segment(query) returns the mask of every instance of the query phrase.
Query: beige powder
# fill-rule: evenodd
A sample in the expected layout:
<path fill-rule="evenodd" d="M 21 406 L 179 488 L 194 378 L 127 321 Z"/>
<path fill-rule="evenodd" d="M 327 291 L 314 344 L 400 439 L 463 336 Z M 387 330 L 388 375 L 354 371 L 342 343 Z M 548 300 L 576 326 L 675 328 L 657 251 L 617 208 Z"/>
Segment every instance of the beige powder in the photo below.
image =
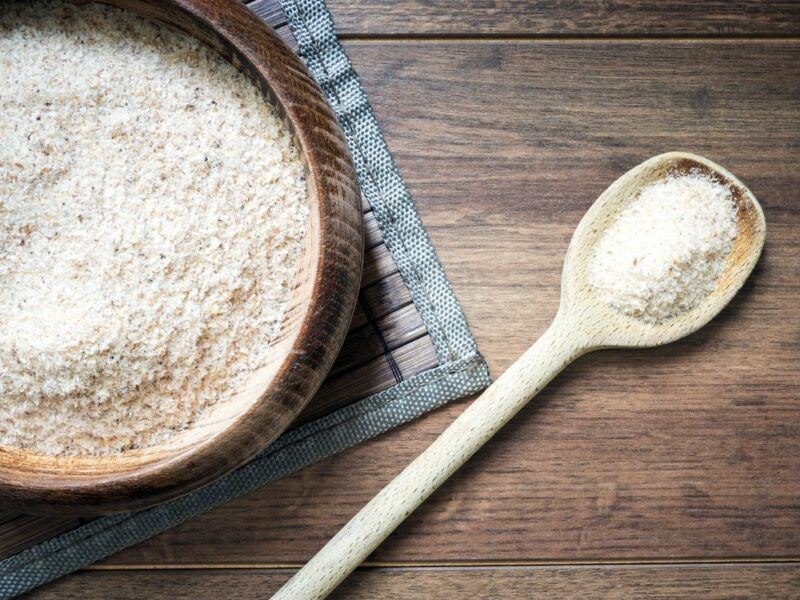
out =
<path fill-rule="evenodd" d="M 736 217 L 737 209 L 730 188 L 708 176 L 695 173 L 669 176 L 644 188 L 620 214 L 601 239 L 590 264 L 590 282 L 604 302 L 621 312 L 649 323 L 663 322 L 698 306 L 716 287 L 737 233 Z"/>
<path fill-rule="evenodd" d="M 302 163 L 287 131 L 254 85 L 219 56 L 194 39 L 117 9 L 39 1 L 0 4 L 0 419 L 0 443 L 55 454 L 106 454 L 153 445 L 194 422 L 207 407 L 230 397 L 251 371 L 261 366 L 287 303 L 308 213 Z"/>

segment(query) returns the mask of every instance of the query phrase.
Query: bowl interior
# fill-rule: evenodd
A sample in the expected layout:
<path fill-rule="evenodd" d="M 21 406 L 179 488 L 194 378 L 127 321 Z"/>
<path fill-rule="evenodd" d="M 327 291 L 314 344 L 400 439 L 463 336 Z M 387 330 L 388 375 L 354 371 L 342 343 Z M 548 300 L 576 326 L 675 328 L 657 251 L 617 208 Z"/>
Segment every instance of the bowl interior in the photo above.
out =
<path fill-rule="evenodd" d="M 291 131 L 306 168 L 308 219 L 300 256 L 284 318 L 271 347 L 266 365 L 250 375 L 235 397 L 206 411 L 199 421 L 159 445 L 103 457 L 49 456 L 0 445 L 0 482 L 5 500 L 14 500 L 15 489 L 21 499 L 36 497 L 31 508 L 48 512 L 47 506 L 38 506 L 44 496 L 35 494 L 36 490 L 47 492 L 91 490 L 106 483 L 151 486 L 148 476 L 179 466 L 197 472 L 195 487 L 237 466 L 282 432 L 305 404 L 313 390 L 291 390 L 288 394 L 275 393 L 276 385 L 284 385 L 303 347 L 319 307 L 314 307 L 314 299 L 319 293 L 324 247 L 331 244 L 325 224 L 330 218 L 330 199 L 321 198 L 321 176 L 309 154 L 312 144 L 305 130 L 316 125 L 303 122 L 295 105 L 288 111 L 278 96 L 287 95 L 287 82 L 276 83 L 267 71 L 278 68 L 294 69 L 294 56 L 271 57 L 272 50 L 258 47 L 264 36 L 271 33 L 236 0 L 178 0 L 174 2 L 151 0 L 101 0 L 106 4 L 133 11 L 193 35 L 218 51 L 236 67 L 248 73 Z M 111 492 L 109 506 L 99 511 L 89 507 L 89 513 L 108 512 L 131 508 L 130 504 L 116 502 L 131 492 L 129 486 L 117 499 Z M 318 342 L 339 347 L 346 331 L 345 327 L 334 328 Z M 195 457 L 211 448 L 217 463 L 205 473 Z M 341 303 L 344 311 L 352 314 L 361 264 L 353 264 L 355 284 L 352 300 L 344 298 Z M 324 374 L 309 373 L 307 378 L 315 389 Z M 285 48 L 275 35 L 266 40 L 282 53 Z M 79 505 L 79 495 L 64 499 L 64 505 Z M 349 201 L 350 189 L 343 185 L 339 194 Z M 347 212 L 357 201 L 333 207 Z M 346 156 L 342 172 L 348 175 L 349 160 Z M 228 455 L 218 449 L 227 445 L 233 449 Z M 353 227 L 353 239 L 360 235 L 360 229 Z M 220 17 L 220 7 L 226 8 L 225 19 Z M 349 282 L 341 285 L 347 297 Z M 232 441 L 234 429 L 241 439 Z M 143 489 L 140 496 L 145 499 L 149 490 Z M 302 399 L 289 398 L 293 391 Z M 287 80 L 304 74 L 287 75 Z M 230 22 L 232 32 L 223 27 Z M 324 357 L 321 370 L 327 370 Z M 76 4 L 90 3 L 80 0 Z"/>
<path fill-rule="evenodd" d="M 56 480 L 60 486 L 72 480 L 76 484 L 90 485 L 128 474 L 143 474 L 165 463 L 196 451 L 202 447 L 212 443 L 237 422 L 248 419 L 254 406 L 269 393 L 281 370 L 287 368 L 292 362 L 292 351 L 308 312 L 313 292 L 315 276 L 319 267 L 320 217 L 313 186 L 309 185 L 308 196 L 309 216 L 290 296 L 282 322 L 268 351 L 266 365 L 249 375 L 239 391 L 228 401 L 215 404 L 204 412 L 201 418 L 184 431 L 177 432 L 160 444 L 115 455 L 97 456 L 50 456 L 0 444 L 0 472 L 22 479 L 33 478 L 27 485 L 52 485 Z M 275 420 L 286 420 L 286 415 L 274 412 Z M 290 423 L 290 418 L 283 426 L 279 425 L 276 435 Z M 265 429 L 271 423 L 263 422 Z"/>

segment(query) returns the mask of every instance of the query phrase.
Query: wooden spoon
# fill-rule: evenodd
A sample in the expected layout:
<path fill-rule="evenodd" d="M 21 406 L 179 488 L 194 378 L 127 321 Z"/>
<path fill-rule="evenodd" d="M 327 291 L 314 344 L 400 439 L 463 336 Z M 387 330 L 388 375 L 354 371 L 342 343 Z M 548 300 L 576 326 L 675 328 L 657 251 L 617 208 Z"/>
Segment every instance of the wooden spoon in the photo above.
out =
<path fill-rule="evenodd" d="M 555 319 L 540 339 L 446 429 L 439 438 L 378 494 L 275 595 L 272 599 L 299 599 L 324 598 L 382 542 L 387 536 L 569 363 L 587 352 L 608 347 L 651 347 L 671 342 L 695 332 L 721 311 L 740 288 L 756 264 L 764 245 L 766 227 L 761 207 L 750 191 L 728 171 L 704 158 L 686 153 L 668 153 L 653 158 L 632 169 L 611 185 L 598 199 L 580 222 L 569 246 L 562 275 L 561 304 Z M 691 172 L 706 174 L 728 186 L 737 205 L 738 234 L 714 291 L 696 308 L 661 323 L 652 324 L 619 313 L 602 302 L 588 282 L 588 265 L 597 243 L 622 209 L 628 205 L 642 188 L 671 174 L 684 174 Z"/>

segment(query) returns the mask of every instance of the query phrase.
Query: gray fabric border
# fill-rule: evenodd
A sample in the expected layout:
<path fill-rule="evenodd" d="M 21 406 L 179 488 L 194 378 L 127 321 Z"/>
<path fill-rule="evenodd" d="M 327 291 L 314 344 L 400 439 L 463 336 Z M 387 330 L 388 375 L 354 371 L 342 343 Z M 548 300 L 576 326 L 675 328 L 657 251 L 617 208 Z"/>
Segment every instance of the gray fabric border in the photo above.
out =
<path fill-rule="evenodd" d="M 298 42 L 300 54 L 330 101 L 345 134 L 358 173 L 361 190 L 369 201 L 383 232 L 386 245 L 393 256 L 434 342 L 440 363 L 453 361 L 479 351 L 461 309 L 414 206 L 413 201 L 388 149 L 359 79 L 338 40 L 332 18 L 322 0 L 280 0 L 293 34 Z"/>
<path fill-rule="evenodd" d="M 203 489 L 155 508 L 135 513 L 99 518 L 2 561 L 0 565 L 0 598 L 11 598 L 93 563 L 284 476 L 310 465 L 326 457 L 413 419 L 447 402 L 448 398 L 459 397 L 480 391 L 485 386 L 486 366 L 478 354 L 444 367 L 438 367 L 407 380 L 390 389 L 292 431 L 280 438 L 255 460 Z M 430 402 L 430 391 L 438 392 L 438 401 Z"/>
<path fill-rule="evenodd" d="M 362 191 L 370 202 L 389 249 L 433 340 L 441 366 L 410 378 L 393 387 L 284 434 L 253 461 L 201 490 L 146 511 L 100 518 L 37 545 L 0 562 L 0 599 L 11 598 L 104 558 L 277 479 L 413 419 L 452 400 L 480 391 L 491 382 L 485 361 L 479 353 L 462 312 L 384 140 L 356 74 L 336 38 L 333 22 L 323 0 L 281 0 L 302 56 L 329 99 L 341 123 L 358 171 Z"/>

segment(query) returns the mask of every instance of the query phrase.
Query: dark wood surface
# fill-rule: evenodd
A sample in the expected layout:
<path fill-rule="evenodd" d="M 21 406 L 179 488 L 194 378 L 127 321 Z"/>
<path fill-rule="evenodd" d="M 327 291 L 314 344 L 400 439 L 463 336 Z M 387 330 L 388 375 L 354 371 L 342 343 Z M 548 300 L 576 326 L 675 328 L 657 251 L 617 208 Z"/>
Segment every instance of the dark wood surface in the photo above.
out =
<path fill-rule="evenodd" d="M 617 176 L 651 155 L 680 148 L 708 156 L 739 175 L 761 201 L 768 222 L 767 250 L 751 281 L 718 320 L 693 337 L 664 348 L 642 352 L 606 352 L 584 357 L 558 379 L 376 551 L 367 570 L 358 572 L 339 597 L 398 598 L 581 596 L 793 597 L 800 594 L 800 303 L 800 43 L 795 2 L 666 3 L 677 8 L 665 18 L 655 2 L 599 13 L 595 2 L 460 3 L 458 9 L 435 3 L 376 3 L 335 1 L 331 5 L 351 57 L 493 373 L 498 375 L 544 330 L 557 305 L 561 263 L 573 229 L 594 198 Z M 120 597 L 233 594 L 249 597 L 272 591 L 463 410 L 462 401 L 242 498 L 109 559 L 99 569 L 70 577 L 41 591 L 41 596 Z M 529 25 L 526 9 L 542 15 L 540 28 Z"/>

